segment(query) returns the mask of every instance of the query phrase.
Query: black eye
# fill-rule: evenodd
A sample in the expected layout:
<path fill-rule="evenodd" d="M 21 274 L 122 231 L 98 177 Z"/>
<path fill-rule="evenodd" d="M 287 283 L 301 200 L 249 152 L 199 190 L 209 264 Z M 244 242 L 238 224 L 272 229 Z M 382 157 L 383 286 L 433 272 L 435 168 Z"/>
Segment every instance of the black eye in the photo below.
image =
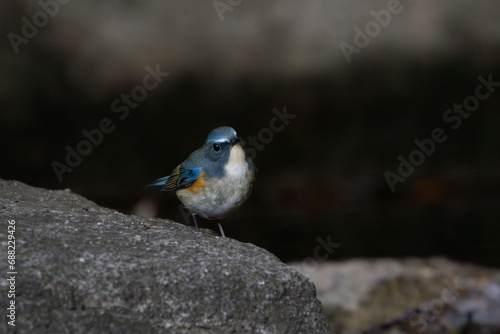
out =
<path fill-rule="evenodd" d="M 220 145 L 218 144 L 213 144 L 213 148 L 215 152 L 221 151 L 220 150 Z"/>

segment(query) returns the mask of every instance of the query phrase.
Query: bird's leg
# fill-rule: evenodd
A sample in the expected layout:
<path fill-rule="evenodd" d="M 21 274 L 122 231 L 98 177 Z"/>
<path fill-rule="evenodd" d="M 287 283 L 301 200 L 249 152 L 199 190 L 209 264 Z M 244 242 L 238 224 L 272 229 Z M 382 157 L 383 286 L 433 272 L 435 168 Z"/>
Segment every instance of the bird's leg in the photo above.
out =
<path fill-rule="evenodd" d="M 198 225 L 196 219 L 196 214 L 194 213 L 192 213 L 193 220 L 196 228 L 198 229 Z"/>
<path fill-rule="evenodd" d="M 219 221 L 217 222 L 218 224 L 218 226 L 220 230 L 222 237 L 225 238 L 225 235 L 221 225 Z"/>

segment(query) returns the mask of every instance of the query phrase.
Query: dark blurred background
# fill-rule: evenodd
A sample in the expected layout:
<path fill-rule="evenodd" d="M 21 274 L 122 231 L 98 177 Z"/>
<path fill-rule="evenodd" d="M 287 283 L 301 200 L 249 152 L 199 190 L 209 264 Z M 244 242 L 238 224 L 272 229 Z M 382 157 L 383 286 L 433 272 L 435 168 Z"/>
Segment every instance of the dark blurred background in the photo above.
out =
<path fill-rule="evenodd" d="M 68 188 L 104 206 L 126 213 L 167 218 L 183 222 L 175 194 L 160 196 L 159 189 L 144 188 L 144 184 L 170 173 L 189 153 L 201 145 L 209 131 L 220 125 L 232 125 L 243 139 L 262 134 L 254 161 L 259 170 L 254 191 L 248 203 L 237 213 L 222 221 L 227 236 L 264 247 L 286 262 L 313 256 L 318 237 L 342 244 L 329 259 L 445 255 L 455 259 L 495 266 L 500 266 L 500 87 L 496 88 L 455 130 L 442 118 L 446 111 L 475 93 L 481 77 L 500 83 L 500 1 L 401 1 L 388 20 L 388 2 L 340 0 L 279 1 L 70 1 L 65 4 L 49 0 L 45 2 L 7 1 L 0 2 L 0 100 L 1 178 L 19 180 L 33 186 L 55 189 Z M 399 154 L 407 159 L 417 147 L 413 140 L 430 138 L 434 128 L 442 128 L 447 136 L 404 183 L 397 182 L 392 193 L 384 174 L 388 171 L 398 174 Z M 75 150 L 85 137 L 82 131 L 96 129 L 106 117 L 114 128 L 96 147 L 80 146 L 82 161 L 59 180 L 54 170 L 54 162 L 66 165 L 67 146 Z M 142 88 L 148 67 L 170 73 L 150 92 Z M 274 109 L 284 111 L 297 116 L 269 138 Z M 341 45 L 357 46 L 361 46 L 346 59 Z M 133 93 L 139 99 L 127 106 L 121 96 Z M 200 225 L 217 230 L 216 223 L 205 221 Z"/>

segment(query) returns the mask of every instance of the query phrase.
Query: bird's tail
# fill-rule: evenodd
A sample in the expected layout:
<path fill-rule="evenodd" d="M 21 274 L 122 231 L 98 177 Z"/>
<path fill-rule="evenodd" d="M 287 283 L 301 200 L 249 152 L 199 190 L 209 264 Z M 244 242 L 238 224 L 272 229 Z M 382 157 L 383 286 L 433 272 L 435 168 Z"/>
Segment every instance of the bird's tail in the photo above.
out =
<path fill-rule="evenodd" d="M 157 179 L 151 183 L 146 185 L 146 187 L 153 186 L 162 186 L 166 183 L 169 178 L 169 176 L 165 176 L 167 177 L 164 177 Z"/>

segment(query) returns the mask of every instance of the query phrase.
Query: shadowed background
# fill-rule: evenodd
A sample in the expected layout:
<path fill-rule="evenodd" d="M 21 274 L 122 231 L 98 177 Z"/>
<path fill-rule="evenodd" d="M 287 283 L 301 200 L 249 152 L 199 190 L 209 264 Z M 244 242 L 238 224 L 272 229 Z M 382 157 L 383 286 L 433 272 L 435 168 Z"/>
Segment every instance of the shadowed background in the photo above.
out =
<path fill-rule="evenodd" d="M 63 4 L 48 1 L 51 15 L 38 14 L 44 8 L 37 2 L 0 2 L 0 126 L 1 152 L 0 177 L 51 189 L 68 188 L 104 206 L 125 212 L 183 221 L 175 194 L 160 196 L 159 189 L 144 188 L 144 184 L 170 173 L 187 155 L 202 144 L 209 131 L 218 126 L 231 125 L 249 145 L 249 135 L 259 138 L 254 161 L 259 170 L 252 197 L 239 212 L 222 221 L 227 236 L 266 248 L 286 262 L 312 256 L 319 237 L 342 244 L 330 258 L 423 256 L 438 255 L 495 266 L 500 265 L 500 168 L 500 112 L 500 86 L 454 131 L 442 118 L 446 110 L 474 95 L 481 76 L 500 83 L 500 3 L 489 1 L 401 1 L 398 13 L 363 40 L 367 43 L 347 59 L 340 46 L 342 42 L 355 46 L 357 31 L 373 25 L 375 13 L 388 9 L 387 1 L 280 1 L 247 1 L 215 8 L 212 1 L 73 1 Z M 407 159 L 417 147 L 413 140 L 425 140 L 436 127 L 444 129 L 448 139 L 437 147 L 404 183 L 397 183 L 392 193 L 384 175 L 387 171 L 398 174 L 399 154 Z M 52 163 L 66 164 L 67 146 L 73 149 L 86 138 L 82 132 L 98 128 L 103 119 L 109 119 L 115 130 L 103 135 L 100 145 L 89 147 L 81 161 L 59 181 Z M 147 67 L 170 73 L 125 113 L 122 94 L 130 95 L 149 73 Z M 267 138 L 275 112 L 284 110 L 295 117 L 280 131 Z M 23 25 L 38 19 L 39 26 L 28 39 L 23 33 Z M 24 40 L 13 47 L 12 32 Z M 202 221 L 201 226 L 217 229 L 215 222 Z"/>

